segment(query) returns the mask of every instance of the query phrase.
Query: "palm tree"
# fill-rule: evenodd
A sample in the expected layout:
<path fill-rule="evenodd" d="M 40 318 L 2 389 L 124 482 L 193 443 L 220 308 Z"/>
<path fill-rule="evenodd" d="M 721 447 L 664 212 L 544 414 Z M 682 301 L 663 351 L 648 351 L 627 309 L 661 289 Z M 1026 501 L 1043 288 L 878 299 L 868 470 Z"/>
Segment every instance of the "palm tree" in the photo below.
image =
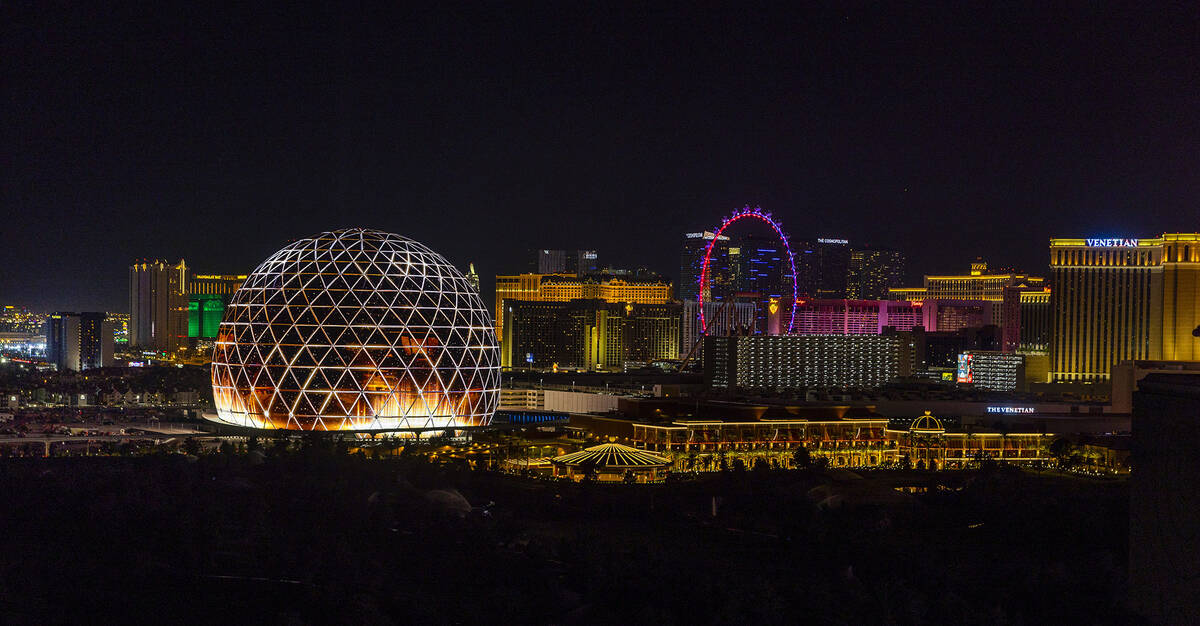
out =
<path fill-rule="evenodd" d="M 591 483 L 595 481 L 598 471 L 596 460 L 588 459 L 581 462 L 578 467 L 577 472 L 583 474 L 583 482 L 587 483 Z"/>
<path fill-rule="evenodd" d="M 1007 449 L 1009 441 L 1008 437 L 1009 431 L 1009 424 L 1002 422 L 997 422 L 997 429 L 1001 436 L 1002 441 L 1001 446 L 1000 458 L 1003 462 L 1007 455 Z"/>
<path fill-rule="evenodd" d="M 1070 441 L 1063 437 L 1060 437 L 1050 444 L 1049 449 L 1049 453 L 1055 457 L 1060 466 L 1065 466 L 1073 451 L 1073 447 Z"/>
<path fill-rule="evenodd" d="M 812 462 L 811 455 L 806 447 L 802 444 L 793 451 L 792 457 L 793 467 L 795 469 L 806 469 L 810 467 Z"/>

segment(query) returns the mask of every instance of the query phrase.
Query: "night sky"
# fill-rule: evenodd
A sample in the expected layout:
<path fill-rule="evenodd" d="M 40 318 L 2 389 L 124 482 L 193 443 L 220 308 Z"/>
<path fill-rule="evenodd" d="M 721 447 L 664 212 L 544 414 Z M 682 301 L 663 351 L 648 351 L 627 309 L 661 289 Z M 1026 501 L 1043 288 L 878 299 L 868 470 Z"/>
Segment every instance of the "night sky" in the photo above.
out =
<path fill-rule="evenodd" d="M 1132 3 L 1123 10 L 1096 3 L 1068 10 L 1010 6 L 988 9 L 885 9 L 703 10 L 692 4 L 658 8 L 561 2 L 536 9 L 447 5 L 375 14 L 345 13 L 339 2 L 321 11 L 258 7 L 114 10 L 91 3 L 34 3 L 0 8 L 3 164 L 0 168 L 0 303 L 40 308 L 126 311 L 128 264 L 138 257 L 185 258 L 198 272 L 244 273 L 291 239 L 330 229 L 365 225 L 422 240 L 462 267 L 474 260 L 489 292 L 492 275 L 524 270 L 527 247 L 596 247 L 603 262 L 677 272 L 681 233 L 712 227 L 734 207 L 759 204 L 782 219 L 792 237 L 833 236 L 904 249 L 912 275 L 961 271 L 978 254 L 992 262 L 1044 273 L 1050 236 L 1144 236 L 1200 229 L 1200 3 Z"/>

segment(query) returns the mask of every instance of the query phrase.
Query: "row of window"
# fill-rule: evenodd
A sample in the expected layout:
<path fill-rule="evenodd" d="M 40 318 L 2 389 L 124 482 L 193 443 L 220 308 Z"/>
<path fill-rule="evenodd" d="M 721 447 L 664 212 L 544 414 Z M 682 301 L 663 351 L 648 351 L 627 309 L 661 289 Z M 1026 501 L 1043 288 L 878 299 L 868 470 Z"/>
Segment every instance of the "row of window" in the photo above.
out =
<path fill-rule="evenodd" d="M 1159 265 L 1161 261 L 1161 251 L 1156 249 L 1141 250 L 1116 248 L 1058 248 L 1051 251 L 1052 265 L 1063 266 L 1148 266 Z"/>

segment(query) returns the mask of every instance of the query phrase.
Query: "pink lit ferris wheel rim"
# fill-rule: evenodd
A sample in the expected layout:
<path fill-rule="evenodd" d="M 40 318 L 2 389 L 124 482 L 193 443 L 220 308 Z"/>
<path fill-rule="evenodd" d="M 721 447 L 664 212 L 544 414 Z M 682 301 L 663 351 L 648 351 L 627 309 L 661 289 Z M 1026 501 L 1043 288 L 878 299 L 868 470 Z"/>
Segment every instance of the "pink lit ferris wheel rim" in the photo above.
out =
<path fill-rule="evenodd" d="M 715 232 L 713 238 L 706 247 L 699 284 L 698 304 L 702 334 L 707 334 L 707 326 L 704 311 L 704 295 L 708 285 L 708 276 L 712 250 L 724 230 L 735 222 L 748 218 L 758 219 L 768 224 L 776 233 L 785 247 L 792 273 L 793 293 L 788 330 L 789 335 L 793 329 L 798 297 L 798 290 L 794 258 L 790 249 L 790 242 L 778 222 L 773 219 L 770 213 L 764 213 L 760 207 L 751 208 L 746 206 L 725 219 Z"/>

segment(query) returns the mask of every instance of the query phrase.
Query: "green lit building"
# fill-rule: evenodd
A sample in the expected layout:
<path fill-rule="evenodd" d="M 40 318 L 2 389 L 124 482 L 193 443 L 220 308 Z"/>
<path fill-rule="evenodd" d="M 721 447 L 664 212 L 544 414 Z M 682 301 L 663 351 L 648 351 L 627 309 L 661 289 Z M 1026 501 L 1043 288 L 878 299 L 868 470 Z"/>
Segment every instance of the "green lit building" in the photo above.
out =
<path fill-rule="evenodd" d="M 188 338 L 193 339 L 214 339 L 223 316 L 228 296 L 212 294 L 190 294 L 188 305 Z"/>
<path fill-rule="evenodd" d="M 188 339 L 215 339 L 227 305 L 234 293 L 245 279 L 246 275 L 193 275 L 188 285 Z"/>

